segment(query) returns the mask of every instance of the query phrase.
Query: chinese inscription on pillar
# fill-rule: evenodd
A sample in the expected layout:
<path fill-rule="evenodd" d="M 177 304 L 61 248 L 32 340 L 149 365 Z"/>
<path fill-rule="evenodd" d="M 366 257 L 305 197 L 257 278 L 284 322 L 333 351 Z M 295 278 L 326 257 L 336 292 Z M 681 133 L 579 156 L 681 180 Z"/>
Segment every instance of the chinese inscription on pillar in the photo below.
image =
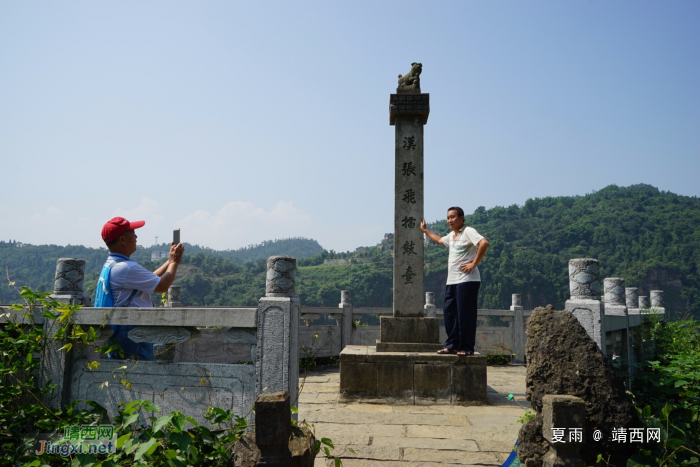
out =
<path fill-rule="evenodd" d="M 400 80 L 397 94 L 392 94 L 390 100 L 390 123 L 395 126 L 395 175 L 394 238 L 394 317 L 423 316 L 424 285 L 423 275 L 424 265 L 424 241 L 419 225 L 424 216 L 424 201 L 423 170 L 424 128 L 429 110 L 429 94 L 421 94 L 418 76 L 423 68 L 415 65 L 412 71 Z"/>

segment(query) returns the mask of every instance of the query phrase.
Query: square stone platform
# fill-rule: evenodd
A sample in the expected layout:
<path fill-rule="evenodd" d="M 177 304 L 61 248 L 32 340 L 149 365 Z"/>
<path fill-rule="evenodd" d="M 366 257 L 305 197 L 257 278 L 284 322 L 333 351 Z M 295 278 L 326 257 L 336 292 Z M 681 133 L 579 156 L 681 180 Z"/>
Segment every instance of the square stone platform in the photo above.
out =
<path fill-rule="evenodd" d="M 376 347 L 349 345 L 340 353 L 340 391 L 339 402 L 358 402 L 384 404 L 413 405 L 433 405 L 437 404 L 470 406 L 487 404 L 487 363 L 485 355 L 476 354 L 472 356 L 440 355 L 434 352 L 377 352 Z"/>

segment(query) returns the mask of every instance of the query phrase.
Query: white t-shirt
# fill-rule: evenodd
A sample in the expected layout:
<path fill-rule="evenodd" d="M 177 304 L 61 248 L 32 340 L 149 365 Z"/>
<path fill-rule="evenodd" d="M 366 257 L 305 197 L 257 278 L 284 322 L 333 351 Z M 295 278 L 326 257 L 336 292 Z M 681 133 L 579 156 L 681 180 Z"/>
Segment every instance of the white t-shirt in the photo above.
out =
<path fill-rule="evenodd" d="M 476 256 L 478 248 L 477 244 L 484 238 L 474 228 L 464 225 L 456 235 L 452 231 L 442 238 L 442 243 L 449 248 L 448 267 L 447 285 L 451 285 L 466 282 L 480 282 L 481 280 L 478 267 L 476 267 L 468 274 L 463 273 L 460 268 L 463 264 L 471 262 Z"/>
<path fill-rule="evenodd" d="M 109 265 L 117 258 L 124 260 L 112 267 L 109 277 L 110 287 L 115 306 L 122 307 L 135 288 L 138 291 L 130 302 L 129 307 L 154 307 L 151 294 L 160 282 L 160 278 L 134 261 L 122 255 L 111 253 L 105 265 Z"/>

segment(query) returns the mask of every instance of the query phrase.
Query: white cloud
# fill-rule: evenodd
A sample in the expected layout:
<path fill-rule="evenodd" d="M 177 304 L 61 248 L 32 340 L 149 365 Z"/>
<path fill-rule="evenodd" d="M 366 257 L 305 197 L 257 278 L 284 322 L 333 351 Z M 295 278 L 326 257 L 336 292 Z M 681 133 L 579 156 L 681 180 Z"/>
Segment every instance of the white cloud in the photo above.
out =
<path fill-rule="evenodd" d="M 226 204 L 215 214 L 201 210 L 197 211 L 175 223 L 174 228 L 182 228 L 182 241 L 218 249 L 233 249 L 270 239 L 277 239 L 298 236 L 312 236 L 309 215 L 293 206 L 293 202 L 279 201 L 275 207 L 269 211 L 256 206 L 251 202 L 234 201 Z"/>
<path fill-rule="evenodd" d="M 112 213 L 112 217 L 123 217 L 130 221 L 147 220 L 145 221 L 158 225 L 165 217 L 158 213 L 160 206 L 158 202 L 142 195 L 140 205 L 133 209 L 129 210 L 119 207 Z"/>

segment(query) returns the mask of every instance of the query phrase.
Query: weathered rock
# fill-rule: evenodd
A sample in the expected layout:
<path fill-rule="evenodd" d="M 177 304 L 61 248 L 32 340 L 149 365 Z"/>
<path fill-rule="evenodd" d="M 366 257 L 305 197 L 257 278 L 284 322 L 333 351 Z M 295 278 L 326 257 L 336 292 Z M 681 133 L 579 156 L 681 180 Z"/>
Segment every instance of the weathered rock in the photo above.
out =
<path fill-rule="evenodd" d="M 260 451 L 255 443 L 255 433 L 251 432 L 247 432 L 240 437 L 235 444 L 233 455 L 230 457 L 228 465 L 230 467 L 255 467 L 260 457 Z"/>
<path fill-rule="evenodd" d="M 291 427 L 291 437 L 289 441 L 289 448 L 292 458 L 291 467 L 313 467 L 316 453 L 315 448 L 315 435 L 306 427 Z M 247 432 L 235 443 L 233 455 L 230 457 L 228 467 L 255 467 L 260 459 L 260 451 L 255 442 L 255 433 Z"/>
<path fill-rule="evenodd" d="M 608 361 L 571 312 L 555 310 L 550 304 L 546 308 L 539 307 L 534 310 L 527 324 L 526 334 L 527 338 L 526 351 L 528 365 L 527 370 L 526 393 L 538 415 L 521 429 L 519 434 L 520 448 L 518 452 L 520 460 L 528 466 L 540 465 L 541 459 L 539 446 L 546 442 L 542 436 L 542 398 L 548 394 L 574 395 L 583 399 L 586 405 L 585 444 L 589 449 L 582 449 L 582 455 L 588 466 L 594 464 L 598 453 L 611 456 L 609 465 L 626 465 L 626 460 L 629 456 L 629 447 L 625 444 L 610 441 L 613 428 L 624 428 L 640 427 L 632 401 L 625 392 L 625 388 L 622 378 L 615 374 Z M 600 441 L 593 441 L 593 434 L 597 429 L 604 435 Z"/>
<path fill-rule="evenodd" d="M 549 444 L 542 434 L 543 417 L 541 413 L 533 419 L 523 425 L 518 435 L 519 444 L 517 454 L 522 463 L 528 467 L 542 467 L 542 457 L 549 451 Z"/>
<path fill-rule="evenodd" d="M 292 435 L 289 444 L 289 448 L 292 455 L 292 467 L 313 467 L 316 455 L 315 436 L 307 427 L 292 427 Z"/>

